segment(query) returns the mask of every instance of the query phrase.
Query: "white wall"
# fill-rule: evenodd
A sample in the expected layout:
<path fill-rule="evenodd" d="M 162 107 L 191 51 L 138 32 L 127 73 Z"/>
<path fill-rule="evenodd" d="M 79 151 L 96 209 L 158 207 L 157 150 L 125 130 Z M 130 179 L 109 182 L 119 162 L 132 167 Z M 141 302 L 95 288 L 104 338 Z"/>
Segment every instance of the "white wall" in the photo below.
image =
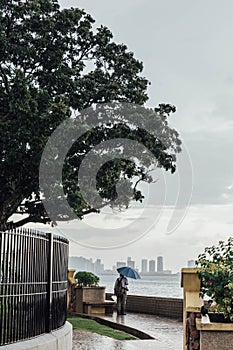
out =
<path fill-rule="evenodd" d="M 48 334 L 41 335 L 32 339 L 15 343 L 9 345 L 1 346 L 1 350 L 72 350 L 72 325 L 66 321 L 66 324 L 61 328 Z"/>

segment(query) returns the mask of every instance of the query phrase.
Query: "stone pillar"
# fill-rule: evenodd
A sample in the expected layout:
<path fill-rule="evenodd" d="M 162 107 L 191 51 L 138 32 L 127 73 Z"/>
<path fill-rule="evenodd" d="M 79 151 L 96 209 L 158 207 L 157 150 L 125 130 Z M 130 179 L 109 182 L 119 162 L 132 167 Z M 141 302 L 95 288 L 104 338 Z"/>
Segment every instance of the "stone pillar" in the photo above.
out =
<path fill-rule="evenodd" d="M 75 269 L 72 269 L 68 270 L 68 281 L 67 298 L 67 309 L 73 312 L 75 311 L 76 297 L 76 292 L 75 290 L 77 283 L 73 276 L 76 270 Z"/>
<path fill-rule="evenodd" d="M 200 281 L 196 273 L 198 269 L 194 268 L 183 268 L 182 271 L 181 287 L 183 287 L 183 299 L 184 297 L 183 310 L 183 349 L 186 350 L 186 325 L 187 313 L 191 312 L 200 313 L 201 307 L 203 304 L 203 300 L 199 296 L 201 286 L 200 285 Z"/>

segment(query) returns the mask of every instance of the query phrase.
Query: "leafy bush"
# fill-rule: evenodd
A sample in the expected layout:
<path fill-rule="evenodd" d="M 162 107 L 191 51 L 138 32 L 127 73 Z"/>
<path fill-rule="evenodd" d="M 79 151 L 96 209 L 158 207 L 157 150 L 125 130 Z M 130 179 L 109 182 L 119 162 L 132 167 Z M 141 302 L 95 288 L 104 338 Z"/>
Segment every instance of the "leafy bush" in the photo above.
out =
<path fill-rule="evenodd" d="M 198 256 L 198 260 L 196 262 L 197 268 L 198 266 L 197 274 L 201 282 L 201 296 L 207 295 L 213 299 L 216 302 L 217 306 L 216 308 L 218 312 L 223 312 L 226 319 L 233 322 L 233 238 L 230 238 L 225 242 L 221 240 L 217 246 L 207 247 L 203 253 Z"/>
<path fill-rule="evenodd" d="M 77 280 L 78 286 L 98 286 L 99 281 L 99 277 L 94 274 L 90 272 L 84 271 L 80 271 L 75 274 L 74 278 Z"/>

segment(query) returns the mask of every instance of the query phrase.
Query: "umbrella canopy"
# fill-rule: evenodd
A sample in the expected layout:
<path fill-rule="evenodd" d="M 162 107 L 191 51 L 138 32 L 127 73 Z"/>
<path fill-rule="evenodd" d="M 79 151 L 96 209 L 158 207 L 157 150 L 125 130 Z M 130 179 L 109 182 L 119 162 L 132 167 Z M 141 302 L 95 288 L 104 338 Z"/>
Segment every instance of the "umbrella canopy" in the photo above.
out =
<path fill-rule="evenodd" d="M 138 272 L 134 269 L 130 267 L 126 266 L 122 267 L 117 268 L 117 271 L 121 274 L 127 277 L 135 279 L 141 279 L 141 278 Z"/>

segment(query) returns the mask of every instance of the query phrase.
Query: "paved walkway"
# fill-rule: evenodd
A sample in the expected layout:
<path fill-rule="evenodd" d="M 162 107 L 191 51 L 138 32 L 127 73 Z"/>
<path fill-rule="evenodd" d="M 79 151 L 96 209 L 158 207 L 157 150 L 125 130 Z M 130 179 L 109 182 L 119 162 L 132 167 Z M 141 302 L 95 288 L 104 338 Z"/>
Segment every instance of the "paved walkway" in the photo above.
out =
<path fill-rule="evenodd" d="M 112 316 L 106 316 L 102 317 L 111 321 L 121 323 L 126 325 L 143 331 L 149 334 L 155 338 L 154 340 L 143 340 L 121 341 L 116 340 L 96 334 L 75 330 L 74 329 L 73 344 L 73 350 L 109 350 L 107 349 L 116 350 L 140 350 L 144 347 L 148 350 L 182 350 L 183 324 L 180 322 L 166 318 L 162 318 L 154 315 L 139 314 L 129 313 L 125 316 L 117 316 L 115 312 Z"/>

